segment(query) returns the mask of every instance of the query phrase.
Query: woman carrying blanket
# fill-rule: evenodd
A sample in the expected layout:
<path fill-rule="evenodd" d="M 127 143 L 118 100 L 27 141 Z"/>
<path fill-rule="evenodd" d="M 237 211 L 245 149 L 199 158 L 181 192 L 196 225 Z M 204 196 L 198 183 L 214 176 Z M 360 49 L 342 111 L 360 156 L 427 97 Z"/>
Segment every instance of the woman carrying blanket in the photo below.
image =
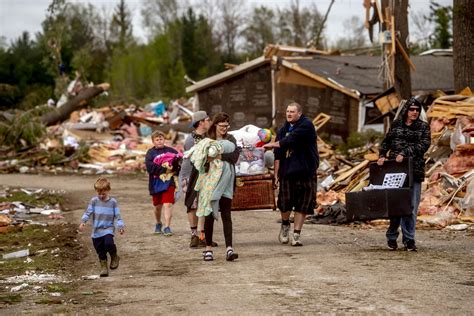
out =
<path fill-rule="evenodd" d="M 204 226 L 206 243 L 206 249 L 203 254 L 204 256 L 204 261 L 212 261 L 214 258 L 212 248 L 214 222 L 218 217 L 220 211 L 223 224 L 223 228 L 226 247 L 226 261 L 233 261 L 238 258 L 238 254 L 234 252 L 232 242 L 232 230 L 231 207 L 233 195 L 235 187 L 235 165 L 239 156 L 239 149 L 236 144 L 236 139 L 231 135 L 227 133 L 230 127 L 228 114 L 222 112 L 216 114 L 213 119 L 213 122 L 208 132 L 209 138 L 200 142 L 186 153 L 200 174 L 196 184 L 195 190 L 199 192 L 197 216 L 205 216 L 205 222 Z"/>

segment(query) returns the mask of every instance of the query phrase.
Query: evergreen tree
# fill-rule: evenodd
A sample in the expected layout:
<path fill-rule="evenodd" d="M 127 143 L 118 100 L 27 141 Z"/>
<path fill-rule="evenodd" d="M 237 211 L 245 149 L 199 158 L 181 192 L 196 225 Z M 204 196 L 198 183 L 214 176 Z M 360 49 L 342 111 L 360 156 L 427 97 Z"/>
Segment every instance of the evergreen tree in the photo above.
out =
<path fill-rule="evenodd" d="M 255 7 L 251 15 L 246 24 L 247 26 L 243 33 L 243 35 L 246 41 L 245 47 L 245 51 L 249 54 L 251 58 L 254 58 L 262 55 L 267 44 L 271 43 L 275 43 L 275 29 L 277 28 L 276 17 L 274 11 L 264 6 Z"/>
<path fill-rule="evenodd" d="M 181 47 L 183 64 L 187 75 L 194 80 L 200 80 L 218 71 L 219 54 L 214 45 L 212 36 L 212 32 L 207 20 L 203 15 L 196 16 L 191 8 L 189 8 L 186 15 L 181 18 Z"/>
<path fill-rule="evenodd" d="M 444 48 L 444 49 L 452 47 L 452 6 L 442 6 L 434 1 L 430 1 L 430 15 L 424 18 L 433 23 L 435 26 L 433 34 L 431 34 L 429 40 L 431 48 Z"/>
<path fill-rule="evenodd" d="M 115 8 L 114 12 L 110 26 L 110 40 L 114 49 L 118 49 L 123 51 L 127 49 L 134 42 L 133 35 L 132 19 L 130 10 L 128 8 L 124 0 L 120 0 L 120 1 Z"/>

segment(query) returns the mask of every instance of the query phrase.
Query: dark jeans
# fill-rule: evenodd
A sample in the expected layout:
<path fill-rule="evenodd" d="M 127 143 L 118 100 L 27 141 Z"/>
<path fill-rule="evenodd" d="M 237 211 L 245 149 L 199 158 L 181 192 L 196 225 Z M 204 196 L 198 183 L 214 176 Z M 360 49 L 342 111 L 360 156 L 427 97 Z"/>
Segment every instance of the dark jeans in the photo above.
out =
<path fill-rule="evenodd" d="M 219 202 L 219 209 L 221 216 L 223 225 L 223 229 L 226 247 L 232 247 L 232 226 L 231 211 L 232 199 L 227 198 L 222 196 Z M 215 220 L 212 213 L 205 217 L 204 230 L 205 230 L 206 246 L 212 246 L 213 229 Z"/>
<path fill-rule="evenodd" d="M 97 238 L 92 238 L 93 244 L 96 251 L 98 255 L 100 260 L 107 260 L 107 254 L 108 252 L 111 256 L 116 254 L 117 251 L 116 246 L 114 242 L 114 236 L 110 234 Z"/>
<path fill-rule="evenodd" d="M 399 233 L 399 228 L 401 225 L 402 235 L 402 241 L 405 246 L 409 240 L 415 240 L 415 235 L 418 207 L 420 202 L 421 190 L 421 182 L 414 182 L 413 185 L 412 203 L 413 207 L 411 214 L 407 216 L 397 217 L 390 217 L 390 224 L 387 230 L 386 234 L 387 240 L 397 240 Z"/>

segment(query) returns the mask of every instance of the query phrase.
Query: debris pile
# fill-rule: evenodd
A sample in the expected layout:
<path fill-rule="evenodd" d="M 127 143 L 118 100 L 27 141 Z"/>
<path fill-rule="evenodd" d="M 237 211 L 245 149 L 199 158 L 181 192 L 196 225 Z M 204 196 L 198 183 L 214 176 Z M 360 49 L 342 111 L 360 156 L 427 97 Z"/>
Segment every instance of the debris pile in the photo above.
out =
<path fill-rule="evenodd" d="M 432 145 L 426 154 L 427 166 L 426 178 L 423 184 L 418 220 L 423 224 L 430 227 L 444 227 L 463 222 L 474 222 L 474 97 L 471 90 L 467 89 L 458 95 L 442 96 L 434 100 L 427 112 L 430 123 L 432 138 Z M 371 143 L 363 147 L 350 150 L 347 156 L 335 154 L 326 143 L 318 138 L 318 147 L 321 153 L 321 161 L 318 173 L 318 189 L 317 200 L 319 207 L 316 215 L 308 218 L 307 222 L 318 223 L 341 222 L 340 206 L 344 207 L 345 201 L 345 193 L 360 191 L 369 184 L 369 164 L 378 160 L 378 143 Z"/>
<path fill-rule="evenodd" d="M 122 173 L 144 171 L 144 159 L 146 152 L 152 145 L 150 137 L 153 130 L 159 129 L 167 134 L 168 141 L 167 145 L 180 148 L 186 134 L 192 130 L 189 124 L 192 112 L 193 98 L 188 100 L 182 99 L 173 101 L 167 108 L 162 101 L 148 104 L 141 108 L 133 104 L 125 105 L 121 104 L 92 109 L 88 108 L 77 109 L 71 112 L 65 121 L 57 123 L 57 118 L 52 121 L 48 119 L 47 123 L 54 121 L 55 126 L 50 124 L 47 128 L 38 121 L 34 126 L 39 132 L 29 133 L 34 140 L 27 143 L 21 133 L 10 131 L 18 139 L 17 146 L 0 146 L 0 172 L 6 173 L 15 172 L 26 173 L 49 172 L 70 172 L 90 174 L 109 173 Z M 63 104 L 61 108 L 51 110 L 40 118 L 51 117 L 48 113 L 62 110 L 67 104 Z M 0 130 L 0 139 L 8 136 Z M 10 117 L 6 113 L 2 113 L 3 117 Z M 28 115 L 24 120 L 30 120 Z"/>
<path fill-rule="evenodd" d="M 62 205 L 65 192 L 60 190 L 48 190 L 40 188 L 7 188 L 1 188 L 0 195 L 0 233 L 4 233 L 21 230 L 25 224 L 47 226 L 46 220 L 56 220 L 64 218 L 62 214 L 64 210 Z"/>

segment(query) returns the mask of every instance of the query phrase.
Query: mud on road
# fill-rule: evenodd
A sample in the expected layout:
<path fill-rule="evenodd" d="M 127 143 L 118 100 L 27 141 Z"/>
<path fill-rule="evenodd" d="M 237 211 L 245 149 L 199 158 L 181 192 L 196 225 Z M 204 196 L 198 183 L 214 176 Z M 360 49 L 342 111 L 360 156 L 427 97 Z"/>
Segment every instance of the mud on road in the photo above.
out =
<path fill-rule="evenodd" d="M 277 242 L 279 213 L 271 211 L 253 211 L 233 212 L 235 250 L 240 254 L 236 262 L 226 262 L 221 222 L 216 223 L 215 237 L 220 246 L 215 249 L 215 262 L 203 262 L 201 255 L 202 249 L 190 249 L 187 219 L 181 202 L 175 206 L 173 224 L 175 234 L 171 237 L 153 235 L 154 220 L 145 176 L 111 176 L 112 195 L 117 197 L 126 226 L 125 235 L 116 237 L 121 261 L 119 269 L 112 271 L 110 277 L 97 280 L 81 280 L 80 275 L 98 274 L 98 261 L 87 232 L 77 236 L 82 245 L 80 259 L 68 269 L 73 288 L 63 295 L 57 304 L 40 304 L 34 300 L 2 305 L 0 312 L 9 314 L 24 313 L 38 314 L 63 313 L 107 313 L 188 314 L 193 313 L 230 314 L 347 313 L 473 314 L 474 308 L 474 231 L 453 232 L 436 230 L 417 230 L 419 252 L 391 251 L 385 249 L 385 227 L 362 227 L 305 225 L 302 234 L 304 246 L 295 248 L 288 245 L 281 245 Z M 84 208 L 92 195 L 95 177 L 89 176 L 0 175 L 0 183 L 4 185 L 65 189 L 68 193 L 67 202 L 70 209 L 66 215 L 67 221 L 78 224 Z"/>

